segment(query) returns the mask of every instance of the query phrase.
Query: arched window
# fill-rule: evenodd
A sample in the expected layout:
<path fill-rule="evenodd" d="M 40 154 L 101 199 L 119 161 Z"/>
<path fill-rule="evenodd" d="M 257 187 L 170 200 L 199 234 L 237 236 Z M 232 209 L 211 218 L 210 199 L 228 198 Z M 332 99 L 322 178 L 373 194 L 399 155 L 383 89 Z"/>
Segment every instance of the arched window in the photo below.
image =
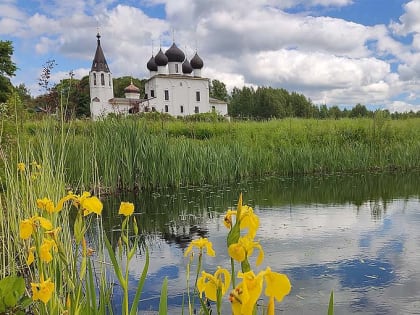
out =
<path fill-rule="evenodd" d="M 105 86 L 105 78 L 103 72 L 101 75 L 101 85 L 104 86 Z"/>
<path fill-rule="evenodd" d="M 97 82 L 96 73 L 93 73 L 93 85 L 95 85 L 96 87 Z"/>

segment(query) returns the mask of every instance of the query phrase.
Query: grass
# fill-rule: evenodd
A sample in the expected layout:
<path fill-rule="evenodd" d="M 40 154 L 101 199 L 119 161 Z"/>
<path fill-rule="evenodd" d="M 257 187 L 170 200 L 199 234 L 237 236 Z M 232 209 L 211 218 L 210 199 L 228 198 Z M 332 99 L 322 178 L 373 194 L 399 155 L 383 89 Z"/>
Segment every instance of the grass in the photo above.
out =
<path fill-rule="evenodd" d="M 56 160 L 65 140 L 65 151 L 63 159 L 66 181 L 69 185 L 93 189 L 98 188 L 113 190 L 120 189 L 127 190 L 227 182 L 250 177 L 259 177 L 267 175 L 325 174 L 343 172 L 395 169 L 407 170 L 420 167 L 420 126 L 419 119 L 401 120 L 397 121 L 373 119 L 313 120 L 292 119 L 263 122 L 212 122 L 151 121 L 131 118 L 114 118 L 99 122 L 78 122 L 64 126 L 65 139 L 60 134 L 60 126 L 52 121 L 44 121 L 37 125 L 28 122 L 24 128 L 26 152 L 29 148 L 36 158 L 46 154 L 45 150 L 50 150 L 50 158 Z M 48 140 L 48 144 L 41 145 L 39 139 Z"/>

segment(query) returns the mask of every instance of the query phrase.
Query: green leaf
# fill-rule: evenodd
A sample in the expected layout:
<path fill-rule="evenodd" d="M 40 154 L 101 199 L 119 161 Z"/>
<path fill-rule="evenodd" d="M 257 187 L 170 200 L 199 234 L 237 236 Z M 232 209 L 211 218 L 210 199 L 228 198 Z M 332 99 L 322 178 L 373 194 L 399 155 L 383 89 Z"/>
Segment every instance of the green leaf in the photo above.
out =
<path fill-rule="evenodd" d="M 137 221 L 135 216 L 133 216 L 133 229 L 136 236 L 138 235 L 138 228 Z"/>
<path fill-rule="evenodd" d="M 87 259 L 85 255 L 84 257 L 83 255 L 81 264 L 80 269 L 80 275 L 79 273 L 80 280 L 83 280 L 85 276 L 86 272 Z"/>
<path fill-rule="evenodd" d="M 333 291 L 331 291 L 330 298 L 329 302 L 328 315 L 334 315 L 334 296 Z"/>
<path fill-rule="evenodd" d="M 136 252 L 137 247 L 137 243 L 136 241 L 133 247 L 129 252 L 127 256 L 128 261 L 130 261 Z"/>
<path fill-rule="evenodd" d="M 251 270 L 251 267 L 247 258 L 245 260 L 241 262 L 241 268 L 243 273 L 247 272 Z"/>
<path fill-rule="evenodd" d="M 166 277 L 165 276 L 162 286 L 160 299 L 159 306 L 159 315 L 166 315 L 168 314 L 167 309 L 168 311 L 167 304 L 167 290 L 168 278 Z"/>
<path fill-rule="evenodd" d="M 19 301 L 20 306 L 24 309 L 28 308 L 33 301 L 32 298 L 25 296 Z"/>
<path fill-rule="evenodd" d="M 205 315 L 210 315 L 209 309 L 208 308 L 206 304 L 200 296 L 199 295 L 199 299 L 201 306 L 201 308 Z"/>
<path fill-rule="evenodd" d="M 83 220 L 81 212 L 79 211 L 77 214 L 74 224 L 74 233 L 75 239 L 77 244 L 80 244 L 84 235 Z"/>
<path fill-rule="evenodd" d="M 124 289 L 127 284 L 123 277 L 121 269 L 116 259 L 115 254 L 109 241 L 106 235 L 104 235 L 105 244 L 111 260 L 114 270 L 119 281 L 121 286 L 122 286 Z"/>
<path fill-rule="evenodd" d="M 88 259 L 88 263 L 87 265 L 88 269 L 87 288 L 87 294 L 89 295 L 88 298 L 90 297 L 91 309 L 92 307 L 95 311 L 97 309 L 96 302 L 96 286 L 94 280 L 91 261 L 92 260 Z"/>
<path fill-rule="evenodd" d="M 228 247 L 232 244 L 238 243 L 238 241 L 240 237 L 240 226 L 238 222 L 236 222 L 232 229 L 229 232 L 227 238 L 227 247 Z"/>
<path fill-rule="evenodd" d="M 25 291 L 25 283 L 23 278 L 13 275 L 4 278 L 0 280 L 0 290 L 1 294 L 0 299 L 0 308 L 3 312 L 7 308 L 16 306 L 18 302 L 21 298 Z"/>
<path fill-rule="evenodd" d="M 142 273 L 141 277 L 140 277 L 135 296 L 133 300 L 132 305 L 130 311 L 130 315 L 136 315 L 137 313 L 137 309 L 138 305 L 142 292 L 143 288 L 146 278 L 149 266 L 150 259 L 149 254 L 148 248 L 146 245 L 145 249 L 146 255 L 146 259 L 144 267 Z"/>

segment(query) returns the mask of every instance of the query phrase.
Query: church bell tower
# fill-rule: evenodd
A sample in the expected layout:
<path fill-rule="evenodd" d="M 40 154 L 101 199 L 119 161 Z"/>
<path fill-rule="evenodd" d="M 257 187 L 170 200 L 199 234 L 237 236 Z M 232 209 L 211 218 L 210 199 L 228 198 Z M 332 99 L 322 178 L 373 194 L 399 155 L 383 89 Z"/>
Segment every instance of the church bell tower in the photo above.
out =
<path fill-rule="evenodd" d="M 101 35 L 98 32 L 97 36 L 97 47 L 94 59 L 93 60 L 91 70 L 89 74 L 90 96 L 90 106 L 91 118 L 95 120 L 96 119 L 102 116 L 106 116 L 108 113 L 112 112 L 112 106 L 109 102 L 109 100 L 114 98 L 112 76 L 106 61 L 100 42 Z"/>

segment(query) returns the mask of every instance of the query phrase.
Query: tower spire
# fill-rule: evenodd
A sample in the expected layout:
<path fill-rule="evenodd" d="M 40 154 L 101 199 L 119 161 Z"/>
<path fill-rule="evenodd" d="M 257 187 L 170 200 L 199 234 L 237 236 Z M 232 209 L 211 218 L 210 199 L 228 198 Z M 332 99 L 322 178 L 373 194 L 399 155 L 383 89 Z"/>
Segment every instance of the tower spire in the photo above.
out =
<path fill-rule="evenodd" d="M 106 61 L 103 51 L 101 47 L 100 40 L 101 36 L 98 31 L 96 36 L 97 38 L 97 47 L 94 58 L 92 64 L 91 71 L 97 71 L 110 72 L 109 68 Z"/>

